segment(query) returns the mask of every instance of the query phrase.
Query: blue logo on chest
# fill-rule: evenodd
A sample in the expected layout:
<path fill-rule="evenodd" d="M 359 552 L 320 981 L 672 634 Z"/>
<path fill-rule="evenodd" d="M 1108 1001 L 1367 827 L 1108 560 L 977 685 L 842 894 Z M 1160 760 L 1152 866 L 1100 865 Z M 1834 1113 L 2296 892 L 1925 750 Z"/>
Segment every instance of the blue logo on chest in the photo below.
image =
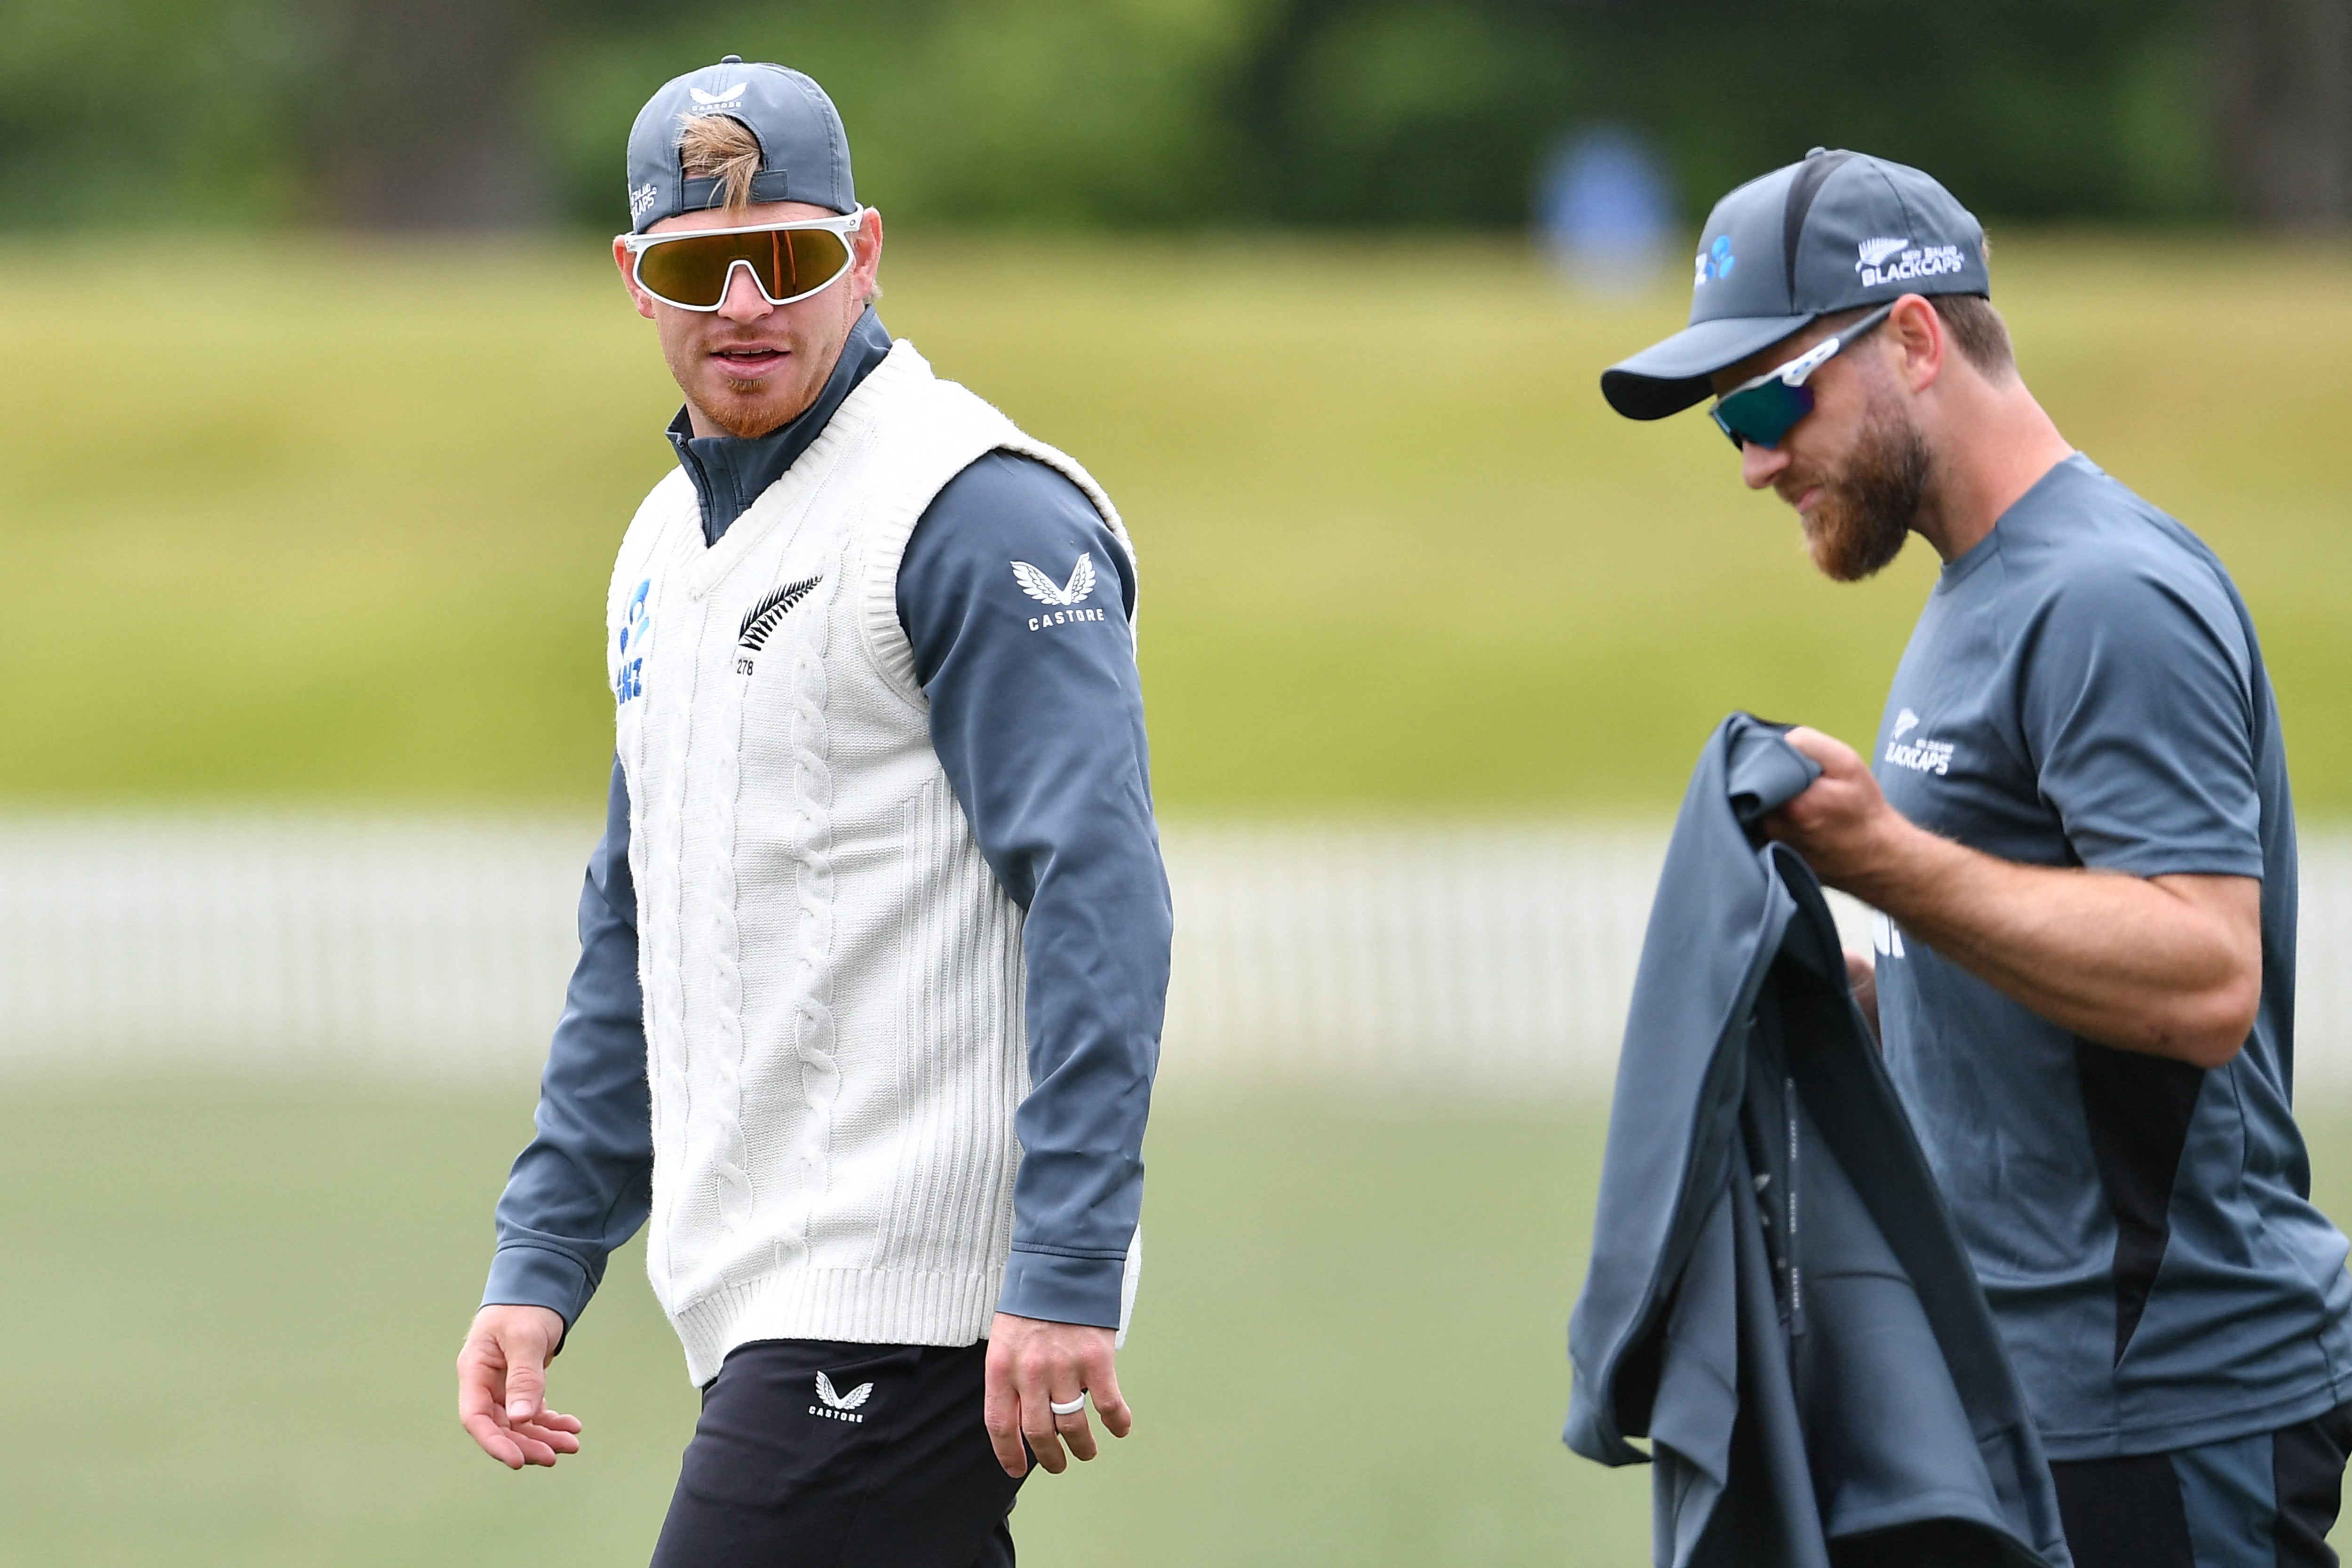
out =
<path fill-rule="evenodd" d="M 636 584 L 624 615 L 622 627 L 618 635 L 618 665 L 614 681 L 616 702 L 624 704 L 643 694 L 643 655 L 651 639 L 652 623 L 648 603 L 651 582 L 648 578 Z"/>

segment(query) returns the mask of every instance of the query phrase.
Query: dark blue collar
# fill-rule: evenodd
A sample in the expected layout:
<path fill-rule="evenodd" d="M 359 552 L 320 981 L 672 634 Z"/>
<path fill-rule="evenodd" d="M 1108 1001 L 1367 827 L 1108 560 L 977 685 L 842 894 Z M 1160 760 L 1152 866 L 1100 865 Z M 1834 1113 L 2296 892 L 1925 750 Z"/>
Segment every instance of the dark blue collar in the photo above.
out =
<path fill-rule="evenodd" d="M 714 546 L 743 511 L 797 460 L 824 428 L 845 397 L 889 353 L 893 340 L 870 305 L 848 335 L 840 356 L 816 400 L 803 414 L 765 436 L 749 438 L 724 436 L 699 437 L 692 436 L 687 410 L 682 406 L 667 429 L 679 463 L 697 489 L 706 544 Z"/>

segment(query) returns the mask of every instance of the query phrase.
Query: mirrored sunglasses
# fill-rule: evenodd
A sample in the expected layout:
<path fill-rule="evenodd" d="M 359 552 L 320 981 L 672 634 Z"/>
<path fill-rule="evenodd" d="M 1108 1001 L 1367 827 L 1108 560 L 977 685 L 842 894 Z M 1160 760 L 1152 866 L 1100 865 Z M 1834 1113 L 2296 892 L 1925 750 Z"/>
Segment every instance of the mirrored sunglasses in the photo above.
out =
<path fill-rule="evenodd" d="M 778 307 L 816 295 L 847 272 L 855 261 L 854 240 L 867 208 L 839 216 L 734 228 L 621 237 L 633 257 L 632 277 L 650 295 L 679 309 L 708 312 L 719 309 L 738 267 L 748 270 L 767 303 Z"/>
<path fill-rule="evenodd" d="M 1786 363 L 1748 381 L 1722 396 L 1709 413 L 1735 447 L 1743 449 L 1749 442 L 1775 449 L 1791 427 L 1815 407 L 1815 395 L 1805 382 L 1823 364 L 1884 322 L 1893 309 L 1892 301 Z"/>

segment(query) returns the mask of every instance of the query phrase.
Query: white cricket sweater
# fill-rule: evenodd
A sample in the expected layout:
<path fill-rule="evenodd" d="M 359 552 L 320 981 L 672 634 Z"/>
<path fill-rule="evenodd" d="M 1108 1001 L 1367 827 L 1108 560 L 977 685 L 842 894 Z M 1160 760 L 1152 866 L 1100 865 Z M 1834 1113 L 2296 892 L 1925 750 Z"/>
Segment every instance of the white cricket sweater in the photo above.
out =
<path fill-rule="evenodd" d="M 655 1156 L 647 1272 L 700 1384 L 739 1343 L 780 1337 L 961 1346 L 985 1334 L 1006 1269 L 1018 1150 L 1013 1117 L 1027 1089 L 1021 912 L 987 867 L 937 757 L 896 598 L 899 563 L 914 526 L 942 486 L 981 456 L 1003 448 L 1050 464 L 1080 487 L 1126 547 L 1118 511 L 1085 470 L 930 366 L 903 340 L 844 402 L 820 437 L 714 545 L 706 545 L 692 482 L 675 471 L 651 491 L 625 533 L 611 586 L 607 646 L 629 801 Z M 1140 1250 L 1130 1249 L 1128 1302 Z"/>

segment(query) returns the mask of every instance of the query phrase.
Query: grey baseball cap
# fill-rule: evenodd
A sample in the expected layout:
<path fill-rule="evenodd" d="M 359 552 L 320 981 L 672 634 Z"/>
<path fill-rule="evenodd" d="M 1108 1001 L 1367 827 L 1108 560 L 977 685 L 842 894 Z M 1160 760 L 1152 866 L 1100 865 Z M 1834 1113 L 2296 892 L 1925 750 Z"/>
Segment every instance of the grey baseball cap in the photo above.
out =
<path fill-rule="evenodd" d="M 1815 148 L 1804 159 L 1741 185 L 1717 203 L 1701 233 L 1688 327 L 1603 372 L 1601 393 L 1616 412 L 1634 419 L 1662 418 L 1702 401 L 1712 390 L 1707 378 L 1828 314 L 1916 293 L 1990 295 L 1981 226 L 1939 183 L 1918 170 L 1860 153 Z"/>
<path fill-rule="evenodd" d="M 710 206 L 719 199 L 719 180 L 686 178 L 677 142 L 686 121 L 707 114 L 728 114 L 749 128 L 761 147 L 762 161 L 751 190 L 752 202 L 797 201 L 848 214 L 856 205 L 845 131 L 835 105 L 817 82 L 803 73 L 772 63 L 747 64 L 729 54 L 719 63 L 681 75 L 664 85 L 641 109 L 632 127 L 627 148 L 628 194 L 633 232 L 642 233 L 662 219 Z"/>

